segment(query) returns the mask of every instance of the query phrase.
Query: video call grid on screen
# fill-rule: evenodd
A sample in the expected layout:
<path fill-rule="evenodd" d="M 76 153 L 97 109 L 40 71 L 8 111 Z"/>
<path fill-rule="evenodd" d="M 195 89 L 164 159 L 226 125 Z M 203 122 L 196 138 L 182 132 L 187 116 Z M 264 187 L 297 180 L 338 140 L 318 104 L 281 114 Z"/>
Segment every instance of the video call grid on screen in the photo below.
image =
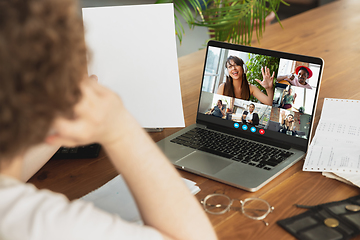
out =
<path fill-rule="evenodd" d="M 317 58 L 236 45 L 230 45 L 231 49 L 217 42 L 210 42 L 208 46 L 201 90 L 201 96 L 198 108 L 198 119 L 228 127 L 236 131 L 241 131 L 245 134 L 253 134 L 286 142 L 290 141 L 295 144 L 306 147 L 311 133 L 311 125 L 318 90 L 320 83 L 322 67 L 322 60 Z M 242 71 L 247 68 L 246 77 L 250 89 L 258 88 L 261 92 L 252 90 L 254 94 L 247 99 L 237 96 L 230 96 L 222 90 L 226 78 L 233 77 L 233 81 L 238 81 Z M 270 77 L 274 73 L 273 98 L 268 98 L 268 92 L 257 83 L 255 79 L 264 80 L 260 69 L 266 67 L 270 69 Z M 242 59 L 245 65 L 238 72 L 235 65 L 236 58 Z M 227 68 L 227 60 L 232 55 L 230 71 Z M 265 96 L 268 103 L 264 103 L 257 99 L 256 95 L 260 98 Z M 223 113 L 218 110 L 222 107 Z"/>

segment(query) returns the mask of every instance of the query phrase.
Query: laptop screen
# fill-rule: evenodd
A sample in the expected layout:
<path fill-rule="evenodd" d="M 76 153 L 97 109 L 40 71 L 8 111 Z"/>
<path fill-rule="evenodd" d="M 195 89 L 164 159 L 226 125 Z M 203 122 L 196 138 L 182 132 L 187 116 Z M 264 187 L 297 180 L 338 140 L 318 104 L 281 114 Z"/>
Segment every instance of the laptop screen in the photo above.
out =
<path fill-rule="evenodd" d="M 198 109 L 197 122 L 225 129 L 230 133 L 265 142 L 272 141 L 280 144 L 284 144 L 306 150 L 311 133 L 311 127 L 317 101 L 323 65 L 322 59 L 313 57 L 256 48 L 213 41 L 208 43 L 202 82 L 200 98 Z"/>

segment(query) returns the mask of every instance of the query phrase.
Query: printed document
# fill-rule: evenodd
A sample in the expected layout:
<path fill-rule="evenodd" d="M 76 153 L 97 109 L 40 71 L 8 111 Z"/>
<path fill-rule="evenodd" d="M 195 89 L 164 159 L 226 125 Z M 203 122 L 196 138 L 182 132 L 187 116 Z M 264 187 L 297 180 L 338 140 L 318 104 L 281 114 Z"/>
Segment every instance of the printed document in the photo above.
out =
<path fill-rule="evenodd" d="M 356 110 L 360 108 L 360 101 L 356 100 L 336 99 L 325 98 L 321 116 L 315 135 L 312 142 L 309 147 L 303 168 L 304 171 L 326 172 L 341 173 L 345 174 L 354 173 L 360 173 L 360 125 L 358 124 L 360 117 L 360 112 Z"/>

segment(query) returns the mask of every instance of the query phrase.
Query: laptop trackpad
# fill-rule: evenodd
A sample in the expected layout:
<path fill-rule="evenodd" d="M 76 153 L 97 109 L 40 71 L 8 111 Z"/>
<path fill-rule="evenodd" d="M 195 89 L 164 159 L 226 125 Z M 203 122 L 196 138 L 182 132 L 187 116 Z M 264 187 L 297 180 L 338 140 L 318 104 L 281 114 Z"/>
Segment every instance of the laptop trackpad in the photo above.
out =
<path fill-rule="evenodd" d="M 208 154 L 203 152 L 199 152 L 195 151 L 195 152 L 187 156 L 181 160 L 176 163 L 178 165 L 183 166 L 190 169 L 203 173 L 214 174 L 218 172 L 224 168 L 232 163 L 232 162 L 221 158 L 214 155 Z"/>

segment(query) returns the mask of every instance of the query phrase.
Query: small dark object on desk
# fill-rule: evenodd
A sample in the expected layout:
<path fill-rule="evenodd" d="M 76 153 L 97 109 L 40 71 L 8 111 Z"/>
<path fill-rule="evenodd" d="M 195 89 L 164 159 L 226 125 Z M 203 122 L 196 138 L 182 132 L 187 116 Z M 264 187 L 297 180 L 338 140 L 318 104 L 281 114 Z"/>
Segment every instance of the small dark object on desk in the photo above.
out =
<path fill-rule="evenodd" d="M 73 148 L 62 147 L 50 158 L 53 159 L 79 159 L 90 158 L 94 158 L 98 157 L 101 148 L 101 144 L 91 144 L 89 145 L 81 146 Z"/>
<path fill-rule="evenodd" d="M 296 204 L 297 207 L 310 209 L 307 211 L 292 217 L 277 221 L 279 225 L 299 240 L 327 240 L 331 239 L 336 240 L 347 240 L 360 234 L 360 195 L 343 200 L 331 202 L 313 206 L 302 205 Z"/>

